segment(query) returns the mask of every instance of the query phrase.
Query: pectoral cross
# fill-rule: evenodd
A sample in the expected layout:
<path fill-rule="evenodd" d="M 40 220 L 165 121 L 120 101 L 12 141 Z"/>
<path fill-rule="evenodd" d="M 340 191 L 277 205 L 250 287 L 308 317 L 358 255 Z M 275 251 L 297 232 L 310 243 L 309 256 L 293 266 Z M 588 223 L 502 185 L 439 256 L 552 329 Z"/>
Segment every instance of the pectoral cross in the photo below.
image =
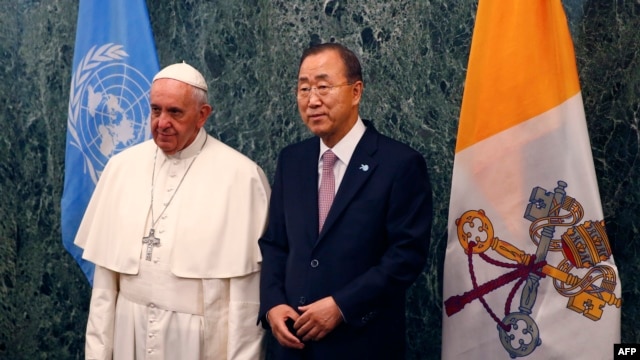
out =
<path fill-rule="evenodd" d="M 159 247 L 160 245 L 160 239 L 155 237 L 155 231 L 152 227 L 149 232 L 149 236 L 143 237 L 142 242 L 143 244 L 147 244 L 146 255 L 146 259 L 147 261 L 151 261 L 152 254 L 153 248 L 154 246 Z"/>

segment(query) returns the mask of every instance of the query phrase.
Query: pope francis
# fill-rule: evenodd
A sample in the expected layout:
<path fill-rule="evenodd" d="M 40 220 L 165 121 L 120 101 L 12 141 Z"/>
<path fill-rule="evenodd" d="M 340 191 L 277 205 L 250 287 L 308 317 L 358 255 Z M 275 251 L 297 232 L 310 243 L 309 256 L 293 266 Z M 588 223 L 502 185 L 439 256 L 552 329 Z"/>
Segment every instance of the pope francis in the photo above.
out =
<path fill-rule="evenodd" d="M 86 359 L 261 359 L 264 354 L 262 329 L 254 324 L 259 308 L 259 276 L 261 257 L 257 242 L 265 229 L 270 191 L 268 182 L 261 168 L 245 156 L 207 134 L 202 127 L 213 109 L 207 102 L 207 85 L 202 75 L 188 64 L 180 63 L 163 68 L 153 79 L 150 95 L 152 140 L 133 146 L 110 159 L 98 183 L 74 242 L 84 250 L 82 257 L 96 264 L 86 335 Z"/>

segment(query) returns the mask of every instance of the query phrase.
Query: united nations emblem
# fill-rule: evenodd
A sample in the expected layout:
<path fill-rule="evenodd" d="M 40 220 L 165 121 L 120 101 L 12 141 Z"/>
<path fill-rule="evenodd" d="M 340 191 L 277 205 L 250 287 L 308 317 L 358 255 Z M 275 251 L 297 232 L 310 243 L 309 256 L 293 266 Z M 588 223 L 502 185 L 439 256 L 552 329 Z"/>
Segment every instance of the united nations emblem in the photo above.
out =
<path fill-rule="evenodd" d="M 79 62 L 72 78 L 70 94 L 68 125 L 71 145 L 77 147 L 84 156 L 85 172 L 88 172 L 95 185 L 102 170 L 110 157 L 132 145 L 143 141 L 149 138 L 149 97 L 150 81 L 138 70 L 121 60 L 129 56 L 120 45 L 110 43 L 105 45 L 92 47 Z"/>

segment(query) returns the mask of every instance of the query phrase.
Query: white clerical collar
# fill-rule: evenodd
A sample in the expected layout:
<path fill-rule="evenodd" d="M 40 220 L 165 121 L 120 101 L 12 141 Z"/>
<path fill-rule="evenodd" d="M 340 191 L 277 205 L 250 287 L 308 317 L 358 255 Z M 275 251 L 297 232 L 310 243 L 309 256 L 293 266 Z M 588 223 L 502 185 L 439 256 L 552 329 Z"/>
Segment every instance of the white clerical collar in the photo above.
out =
<path fill-rule="evenodd" d="M 366 131 L 366 127 L 360 117 L 358 117 L 357 121 L 349 132 L 331 149 L 341 162 L 342 162 L 346 165 L 348 164 L 358 143 Z M 320 141 L 320 159 L 325 151 L 329 149 L 324 143 L 323 141 Z"/>
<path fill-rule="evenodd" d="M 207 135 L 204 128 L 200 128 L 198 133 L 196 137 L 192 143 L 182 150 L 177 152 L 172 155 L 167 155 L 167 158 L 177 160 L 182 160 L 190 158 L 194 156 L 199 153 L 202 148 Z"/>

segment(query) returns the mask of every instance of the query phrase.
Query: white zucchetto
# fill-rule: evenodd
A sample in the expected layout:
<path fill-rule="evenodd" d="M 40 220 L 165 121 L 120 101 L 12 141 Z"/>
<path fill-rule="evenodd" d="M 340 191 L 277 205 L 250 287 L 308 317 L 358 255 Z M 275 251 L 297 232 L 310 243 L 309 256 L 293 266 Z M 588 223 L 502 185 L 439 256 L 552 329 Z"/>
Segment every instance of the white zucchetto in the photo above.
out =
<path fill-rule="evenodd" d="M 183 62 L 170 65 L 164 68 L 154 76 L 153 81 L 165 78 L 172 79 L 183 82 L 208 92 L 208 87 L 202 74 L 193 67 Z"/>

